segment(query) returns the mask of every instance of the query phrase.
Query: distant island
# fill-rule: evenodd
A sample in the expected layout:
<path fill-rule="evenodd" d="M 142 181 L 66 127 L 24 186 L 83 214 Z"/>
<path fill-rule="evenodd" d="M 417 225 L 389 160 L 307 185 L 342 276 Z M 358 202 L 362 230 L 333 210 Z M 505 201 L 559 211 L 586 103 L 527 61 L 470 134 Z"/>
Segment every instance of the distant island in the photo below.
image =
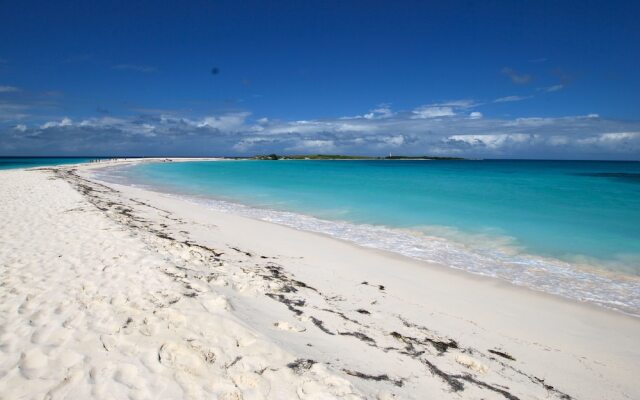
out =
<path fill-rule="evenodd" d="M 271 154 L 267 155 L 257 155 L 253 157 L 249 157 L 249 159 L 258 160 L 464 160 L 464 158 L 450 157 L 422 156 L 401 156 L 403 155 L 381 157 L 365 156 L 344 155 L 322 154 L 300 155 L 284 155 Z"/>

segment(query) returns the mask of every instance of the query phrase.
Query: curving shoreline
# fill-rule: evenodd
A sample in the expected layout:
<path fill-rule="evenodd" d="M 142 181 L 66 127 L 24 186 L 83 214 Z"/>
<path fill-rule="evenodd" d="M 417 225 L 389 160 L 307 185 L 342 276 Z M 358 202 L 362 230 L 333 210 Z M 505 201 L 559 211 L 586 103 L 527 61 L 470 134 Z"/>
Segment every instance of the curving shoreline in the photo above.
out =
<path fill-rule="evenodd" d="M 105 182 L 135 186 L 177 197 L 187 202 L 194 202 L 216 210 L 291 227 L 298 230 L 319 233 L 365 247 L 387 251 L 430 263 L 437 264 L 474 274 L 503 280 L 512 284 L 582 302 L 592 303 L 633 316 L 640 316 L 640 277 L 632 272 L 624 273 L 623 265 L 608 265 L 604 261 L 583 256 L 568 260 L 522 251 L 510 237 L 494 235 L 485 236 L 458 231 L 454 228 L 425 225 L 418 230 L 396 227 L 391 224 L 356 222 L 340 219 L 327 219 L 316 215 L 312 209 L 308 211 L 293 211 L 276 206 L 262 205 L 253 206 L 252 198 L 217 196 L 215 186 L 201 180 L 202 191 L 193 187 L 182 187 L 175 182 L 178 178 L 170 165 L 168 173 L 174 172 L 173 182 L 163 183 L 157 176 L 149 181 L 137 176 L 136 169 L 126 166 L 94 170 L 90 178 Z M 260 194 L 264 194 L 264 188 L 258 184 L 256 188 Z M 229 193 L 220 187 L 220 193 Z M 631 269 L 634 263 L 628 262 Z M 189 179 L 188 173 L 184 178 Z"/>
<path fill-rule="evenodd" d="M 634 398 L 640 394 L 635 383 L 640 357 L 640 323 L 637 319 L 514 287 L 510 285 L 355 246 L 323 236 L 213 210 L 143 189 L 98 183 L 86 177 L 83 171 L 97 166 L 80 166 L 0 173 L 4 192 L 2 201 L 3 245 L 0 261 L 7 267 L 3 272 L 3 340 L 1 348 L 16 363 L 3 364 L 0 389 L 51 391 L 60 372 L 40 366 L 56 352 L 29 337 L 43 330 L 97 338 L 83 343 L 62 342 L 68 351 L 85 355 L 67 369 L 78 376 L 62 386 L 67 391 L 95 390 L 90 368 L 102 371 L 105 387 L 157 395 L 160 388 L 151 384 L 159 375 L 167 379 L 167 388 L 202 397 L 215 392 L 220 396 L 260 394 L 278 399 L 274 387 L 307 399 L 328 392 L 334 398 L 569 398 Z M 55 328 L 48 305 L 63 298 L 75 286 L 77 294 L 66 299 L 72 304 L 84 301 L 87 307 L 79 321 Z M 118 324 L 98 327 L 94 306 Z M 80 272 L 82 282 L 61 279 L 70 265 Z M 107 367 L 113 353 L 134 367 Z M 61 255 L 46 275 L 41 272 L 55 252 Z M 36 376 L 43 380 L 27 388 L 17 385 Z M 25 242 L 34 226 L 41 231 L 31 244 Z M 124 289 L 128 299 L 123 304 L 116 295 Z M 132 256 L 108 260 L 124 250 Z M 66 251 L 85 249 L 67 260 Z M 65 236 L 54 228 L 64 220 Z M 234 340 L 261 343 L 235 346 Z M 100 272 L 95 259 L 109 264 Z M 36 283 L 44 275 L 49 288 Z M 105 358 L 103 367 L 90 366 Z M 21 337 L 10 334 L 12 330 L 24 333 Z M 137 310 L 127 317 L 128 306 Z M 25 291 L 31 304 L 25 307 Z M 46 298 L 47 289 L 57 294 Z"/>

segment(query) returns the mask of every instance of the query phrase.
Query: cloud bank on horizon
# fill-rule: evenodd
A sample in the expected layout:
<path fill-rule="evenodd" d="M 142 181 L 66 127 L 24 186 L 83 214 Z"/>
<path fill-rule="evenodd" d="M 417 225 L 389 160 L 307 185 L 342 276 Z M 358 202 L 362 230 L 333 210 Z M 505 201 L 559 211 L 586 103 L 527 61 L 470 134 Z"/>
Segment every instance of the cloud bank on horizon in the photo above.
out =
<path fill-rule="evenodd" d="M 57 118 L 39 124 L 19 123 L 6 128 L 0 134 L 0 152 L 7 154 L 114 155 L 250 155 L 276 152 L 282 154 L 321 153 L 370 155 L 398 154 L 496 158 L 622 159 L 637 159 L 640 152 L 640 122 L 605 119 L 596 114 L 556 117 L 534 117 L 509 119 L 485 118 L 479 109 L 482 105 L 469 100 L 460 100 L 426 105 L 403 111 L 395 111 L 388 105 L 382 105 L 360 115 L 308 120 L 272 120 L 266 117 L 254 118 L 249 111 L 228 112 L 210 116 L 188 117 L 172 113 L 140 114 L 127 117 L 104 116 L 81 119 Z"/>

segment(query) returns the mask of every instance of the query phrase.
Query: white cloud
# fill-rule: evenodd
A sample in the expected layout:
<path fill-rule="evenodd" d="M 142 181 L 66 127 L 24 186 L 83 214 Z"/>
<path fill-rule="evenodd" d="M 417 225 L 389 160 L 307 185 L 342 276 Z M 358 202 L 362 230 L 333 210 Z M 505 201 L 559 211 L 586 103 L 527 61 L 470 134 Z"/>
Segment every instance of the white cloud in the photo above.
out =
<path fill-rule="evenodd" d="M 528 74 L 520 73 L 519 73 L 508 67 L 504 67 L 501 71 L 504 75 L 506 75 L 511 79 L 512 83 L 516 84 L 521 85 L 529 83 L 532 79 L 532 76 Z"/>
<path fill-rule="evenodd" d="M 521 96 L 513 95 L 511 96 L 507 96 L 498 98 L 494 100 L 494 103 L 511 102 L 521 101 L 527 99 L 531 98 L 533 96 Z"/>
<path fill-rule="evenodd" d="M 17 92 L 21 91 L 21 89 L 13 86 L 0 86 L 0 93 L 8 93 Z"/>
<path fill-rule="evenodd" d="M 235 130 L 241 127 L 243 127 L 246 119 L 251 113 L 245 112 L 239 112 L 237 113 L 232 113 L 219 116 L 206 117 L 194 123 L 198 127 L 203 128 L 201 127 L 212 128 L 222 130 Z"/>
<path fill-rule="evenodd" d="M 584 144 L 588 145 L 592 144 L 596 144 L 608 146 L 616 146 L 628 143 L 636 139 L 640 139 L 640 132 L 617 132 L 613 133 L 604 133 L 594 136 L 581 139 L 577 141 L 580 144 Z"/>
<path fill-rule="evenodd" d="M 382 105 L 372 110 L 368 113 L 363 115 L 363 118 L 368 119 L 376 119 L 389 118 L 393 116 L 394 114 L 391 110 L 391 108 L 387 105 Z"/>
<path fill-rule="evenodd" d="M 452 107 L 448 106 L 423 106 L 413 110 L 413 114 L 412 118 L 418 118 L 422 119 L 433 118 L 441 117 L 454 116 L 455 114 Z"/>
<path fill-rule="evenodd" d="M 4 102 L 0 101 L 0 121 L 13 121 L 22 120 L 28 117 L 27 111 L 29 110 L 29 107 L 23 104 L 17 104 Z"/>
<path fill-rule="evenodd" d="M 270 138 L 260 137 L 243 137 L 236 143 L 231 147 L 237 151 L 244 152 L 248 151 L 254 148 L 259 148 L 270 145 L 270 144 L 274 143 L 274 140 Z"/>
<path fill-rule="evenodd" d="M 537 127 L 545 125 L 553 125 L 556 119 L 554 118 L 529 117 L 528 117 L 524 118 L 517 118 L 513 120 L 507 121 L 505 122 L 505 126 L 524 127 Z"/>
<path fill-rule="evenodd" d="M 591 124 L 600 118 L 598 114 L 592 113 L 593 114 L 575 116 L 559 117 L 535 117 L 517 118 L 513 120 L 504 121 L 504 126 L 519 127 L 528 127 L 533 128 L 545 126 L 569 125 L 575 128 Z"/>
<path fill-rule="evenodd" d="M 549 137 L 548 141 L 550 145 L 555 146 L 562 146 L 566 145 L 570 143 L 570 139 L 568 137 L 564 136 L 558 136 L 554 135 Z"/>
<path fill-rule="evenodd" d="M 68 117 L 37 124 L 13 122 L 4 132 L 0 127 L 0 142 L 10 142 L 13 147 L 37 154 L 36 148 L 62 153 L 67 149 L 80 149 L 86 153 L 99 154 L 100 149 L 108 149 L 111 153 L 128 149 L 134 154 L 170 152 L 174 154 L 217 154 L 222 155 L 268 153 L 313 153 L 386 154 L 392 150 L 394 154 L 418 154 L 455 155 L 473 157 L 545 157 L 554 155 L 558 158 L 638 158 L 640 151 L 640 121 L 619 121 L 602 118 L 596 114 L 558 117 L 536 117 L 509 119 L 484 117 L 479 111 L 457 109 L 452 106 L 428 105 L 413 110 L 392 112 L 392 116 L 381 118 L 356 117 L 286 121 L 263 118 L 252 120 L 249 112 L 234 112 L 193 118 L 164 112 L 115 118 L 110 116 L 73 121 Z"/>
<path fill-rule="evenodd" d="M 370 120 L 377 119 L 381 119 L 390 118 L 396 115 L 392 110 L 389 104 L 382 104 L 377 107 L 368 111 L 368 112 L 362 115 L 350 116 L 341 117 L 340 119 L 348 120 L 357 119 L 362 119 L 362 118 Z"/>
<path fill-rule="evenodd" d="M 127 124 L 127 120 L 119 118 L 109 117 L 104 117 L 100 118 L 92 118 L 80 121 L 77 125 L 83 127 L 94 127 L 98 128 L 102 127 L 119 126 L 123 126 Z M 73 123 L 70 119 L 68 123 Z M 69 125 L 64 126 L 70 126 Z"/>
<path fill-rule="evenodd" d="M 157 128 L 153 125 L 144 123 L 143 124 L 133 125 L 129 127 L 127 131 L 133 134 L 139 135 L 147 137 L 153 137 L 157 135 L 155 131 L 156 129 Z"/>
<path fill-rule="evenodd" d="M 524 143 L 531 140 L 533 136 L 526 134 L 486 134 L 484 135 L 453 135 L 446 138 L 445 141 L 449 141 L 460 142 L 474 146 L 482 146 L 491 149 L 497 149 L 503 147 L 508 143 L 515 144 Z"/>
<path fill-rule="evenodd" d="M 431 105 L 434 106 L 447 106 L 455 108 L 461 108 L 463 109 L 475 107 L 481 104 L 469 99 L 459 99 L 461 100 L 456 100 L 446 101 Z"/>
<path fill-rule="evenodd" d="M 405 138 L 401 135 L 395 135 L 397 136 L 383 137 L 382 139 L 383 143 L 393 147 L 397 147 L 403 145 L 405 142 Z"/>
<path fill-rule="evenodd" d="M 316 152 L 331 152 L 336 150 L 336 143 L 332 140 L 305 139 L 299 141 L 294 145 L 287 148 L 287 150 L 293 151 Z"/>
<path fill-rule="evenodd" d="M 59 121 L 53 121 L 47 122 L 40 127 L 43 129 L 45 129 L 57 127 L 66 127 L 70 126 L 74 123 L 73 122 L 70 118 L 66 117 L 63 118 L 63 119 L 58 122 Z"/>
<path fill-rule="evenodd" d="M 543 91 L 548 92 L 555 92 L 560 90 L 564 88 L 564 85 L 562 84 L 558 84 L 551 86 L 542 88 Z"/>

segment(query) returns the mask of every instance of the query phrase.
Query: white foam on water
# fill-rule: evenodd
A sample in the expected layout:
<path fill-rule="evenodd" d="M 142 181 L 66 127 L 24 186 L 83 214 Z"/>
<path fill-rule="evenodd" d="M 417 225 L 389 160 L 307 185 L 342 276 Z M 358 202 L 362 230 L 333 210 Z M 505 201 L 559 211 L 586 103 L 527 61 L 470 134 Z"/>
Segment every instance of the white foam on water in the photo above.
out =
<path fill-rule="evenodd" d="M 437 264 L 479 275 L 500 279 L 513 284 L 583 302 L 593 303 L 631 315 L 640 317 L 640 277 L 615 273 L 583 263 L 572 263 L 548 257 L 537 256 L 520 251 L 505 237 L 486 237 L 470 241 L 461 233 L 446 227 L 419 227 L 415 230 L 390 228 L 385 226 L 326 220 L 298 213 L 254 207 L 223 200 L 173 193 L 165 189 L 143 185 L 132 185 L 127 179 L 124 169 L 108 168 L 95 175 L 99 179 L 162 191 L 183 200 L 203 205 L 215 210 L 279 224 L 301 230 L 324 234 L 362 246 L 396 253 L 419 260 Z"/>
<path fill-rule="evenodd" d="M 449 267 L 479 275 L 501 279 L 514 284 L 584 302 L 591 302 L 635 316 L 640 316 L 640 278 L 590 269 L 558 260 L 515 252 L 511 247 L 492 246 L 484 249 L 479 246 L 468 246 L 462 243 L 416 231 L 366 224 L 356 224 L 344 221 L 329 221 L 297 213 L 252 207 L 227 201 L 179 195 L 174 195 L 184 200 L 204 205 L 212 209 L 279 224 L 301 230 L 324 234 L 362 246 L 401 254 L 408 257 Z"/>

